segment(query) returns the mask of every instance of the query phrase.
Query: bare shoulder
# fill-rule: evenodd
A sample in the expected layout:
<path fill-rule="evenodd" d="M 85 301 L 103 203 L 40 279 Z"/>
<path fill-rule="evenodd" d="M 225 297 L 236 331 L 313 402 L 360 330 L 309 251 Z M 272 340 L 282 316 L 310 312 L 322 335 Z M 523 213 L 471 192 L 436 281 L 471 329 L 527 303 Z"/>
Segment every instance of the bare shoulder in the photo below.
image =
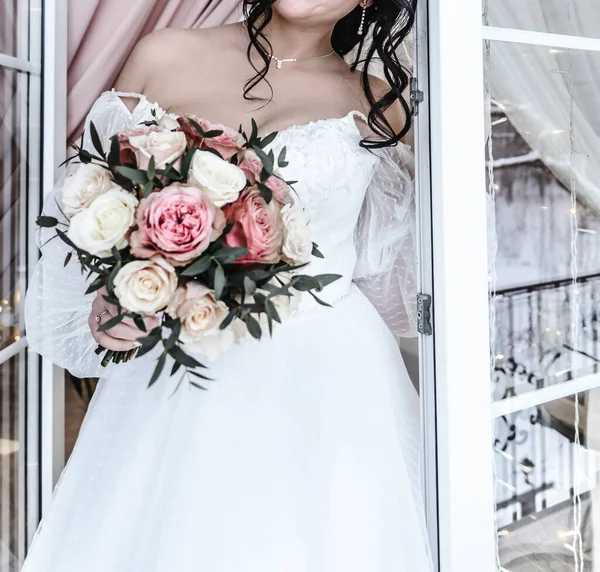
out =
<path fill-rule="evenodd" d="M 165 78 L 171 72 L 180 68 L 187 58 L 193 58 L 196 64 L 200 64 L 203 57 L 209 59 L 215 45 L 227 43 L 228 39 L 233 33 L 231 24 L 208 29 L 196 30 L 173 28 L 165 28 L 150 33 L 143 37 L 135 46 L 121 71 L 115 84 L 115 89 L 119 91 L 139 93 L 145 93 L 152 79 L 161 76 Z"/>
<path fill-rule="evenodd" d="M 385 112 L 385 116 L 395 133 L 400 133 L 404 128 L 406 121 L 406 114 L 400 102 L 396 100 Z M 353 75 L 352 90 L 355 96 L 359 110 L 367 116 L 370 110 L 370 105 L 366 98 L 362 85 L 362 73 L 356 71 Z M 386 81 L 377 76 L 369 75 L 369 84 L 376 100 L 378 100 L 390 91 L 390 86 Z M 374 135 L 368 127 L 364 126 L 361 130 L 366 137 Z"/>

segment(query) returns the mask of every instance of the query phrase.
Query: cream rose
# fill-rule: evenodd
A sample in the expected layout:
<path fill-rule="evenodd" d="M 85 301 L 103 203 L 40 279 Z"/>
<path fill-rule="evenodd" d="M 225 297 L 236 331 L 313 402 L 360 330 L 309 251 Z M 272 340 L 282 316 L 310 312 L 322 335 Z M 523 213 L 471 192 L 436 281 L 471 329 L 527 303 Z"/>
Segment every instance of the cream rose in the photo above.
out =
<path fill-rule="evenodd" d="M 134 224 L 138 200 L 133 194 L 118 187 L 114 187 L 97 198 L 84 210 L 75 215 L 71 220 L 67 235 L 75 245 L 91 254 L 102 257 L 110 254 L 112 248 L 116 247 L 120 250 L 126 247 L 128 243 L 126 236 L 129 230 Z"/>
<path fill-rule="evenodd" d="M 121 305 L 126 309 L 146 316 L 150 316 L 165 308 L 171 301 L 176 290 L 178 279 L 174 268 L 160 256 L 156 256 L 149 260 L 135 261 L 130 262 L 121 268 L 115 277 L 114 284 L 115 293 Z"/>
<path fill-rule="evenodd" d="M 82 164 L 73 175 L 69 176 L 65 181 L 62 193 L 62 201 L 65 214 L 70 215 L 74 215 L 86 208 L 99 196 L 103 194 L 115 186 L 114 182 L 111 178 L 108 170 L 96 164 L 91 163 L 87 164 Z"/>
<path fill-rule="evenodd" d="M 286 260 L 293 264 L 303 264 L 309 262 L 312 255 L 313 245 L 306 215 L 303 210 L 293 205 L 285 205 L 282 210 L 282 217 L 284 228 L 284 239 L 282 251 Z"/>
<path fill-rule="evenodd" d="M 180 318 L 182 325 L 180 339 L 184 345 L 184 350 L 202 354 L 208 361 L 214 361 L 235 342 L 235 333 L 230 327 L 220 331 L 219 327 L 229 312 L 228 307 L 221 301 L 215 299 L 212 290 L 195 282 L 188 282 L 185 286 L 179 287 L 166 311 L 172 318 Z"/>
<path fill-rule="evenodd" d="M 187 141 L 184 133 L 180 131 L 174 131 L 166 130 L 153 131 L 143 134 L 129 137 L 129 144 L 132 148 L 136 156 L 138 168 L 144 170 L 148 168 L 151 157 L 154 157 L 156 168 L 163 169 L 167 164 L 175 161 L 181 157 L 186 149 Z"/>
<path fill-rule="evenodd" d="M 215 206 L 221 207 L 238 199 L 240 192 L 246 187 L 246 176 L 240 168 L 222 159 L 211 152 L 199 150 L 194 153 L 190 168 L 188 182 L 197 186 L 202 190 L 205 197 L 211 201 Z"/>

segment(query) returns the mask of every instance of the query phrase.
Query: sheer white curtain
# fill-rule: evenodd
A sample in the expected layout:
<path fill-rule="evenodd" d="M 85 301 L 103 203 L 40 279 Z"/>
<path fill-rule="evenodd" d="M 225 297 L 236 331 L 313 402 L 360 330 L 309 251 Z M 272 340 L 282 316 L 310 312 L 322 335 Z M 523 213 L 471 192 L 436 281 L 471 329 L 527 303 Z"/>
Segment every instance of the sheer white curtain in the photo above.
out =
<path fill-rule="evenodd" d="M 491 48 L 490 88 L 492 98 L 503 108 L 512 124 L 558 179 L 569 189 L 574 180 L 578 199 L 595 213 L 600 214 L 600 115 L 597 110 L 600 99 L 600 52 L 568 51 L 549 47 L 493 42 Z M 488 0 L 488 19 L 491 26 L 503 27 L 542 32 L 549 32 L 599 38 L 600 6 L 599 0 L 574 2 L 570 10 L 566 0 Z"/>

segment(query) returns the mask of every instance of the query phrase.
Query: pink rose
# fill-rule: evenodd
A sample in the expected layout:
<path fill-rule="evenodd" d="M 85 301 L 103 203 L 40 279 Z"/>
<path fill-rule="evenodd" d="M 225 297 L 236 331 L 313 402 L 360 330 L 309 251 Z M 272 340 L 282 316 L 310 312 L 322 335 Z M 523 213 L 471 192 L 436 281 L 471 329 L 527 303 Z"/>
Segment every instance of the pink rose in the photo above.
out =
<path fill-rule="evenodd" d="M 255 188 L 250 188 L 243 192 L 237 201 L 224 207 L 224 212 L 228 223 L 233 223 L 233 229 L 225 236 L 225 245 L 233 247 L 246 247 L 249 251 L 247 255 L 236 261 L 236 264 L 276 264 L 280 259 L 280 254 L 283 242 L 284 230 L 281 216 L 280 207 L 276 201 L 272 201 L 267 205 L 259 190 Z"/>
<path fill-rule="evenodd" d="M 240 133 L 226 126 L 219 124 L 212 124 L 205 120 L 193 115 L 178 118 L 181 129 L 185 133 L 189 147 L 196 147 L 202 150 L 212 149 L 218 152 L 224 159 L 228 160 L 242 150 L 245 143 L 244 139 Z M 222 131 L 222 134 L 216 137 L 208 138 L 202 138 L 190 120 L 194 120 L 202 129 L 205 132 L 216 130 Z"/>
<path fill-rule="evenodd" d="M 245 173 L 246 177 L 251 184 L 254 184 L 261 179 L 261 173 L 263 169 L 263 165 L 257 154 L 251 150 L 247 150 L 238 166 Z M 292 202 L 289 186 L 282 180 L 273 174 L 263 183 L 272 191 L 273 195 L 278 202 L 282 204 L 287 204 Z"/>
<path fill-rule="evenodd" d="M 180 131 L 173 131 L 161 129 L 138 135 L 134 135 L 129 137 L 128 145 L 133 148 L 136 157 L 138 169 L 147 170 L 151 159 L 154 158 L 154 164 L 157 169 L 164 169 L 169 164 L 173 163 L 176 169 L 180 169 L 181 158 L 186 149 L 187 141 L 184 133 Z"/>
<path fill-rule="evenodd" d="M 137 228 L 130 237 L 131 254 L 139 258 L 150 258 L 157 253 L 163 255 L 173 266 L 181 266 L 187 264 L 205 251 L 209 244 L 221 235 L 225 225 L 225 218 L 223 212 L 206 199 L 198 188 L 175 183 L 161 191 L 152 193 L 146 198 L 141 200 L 137 214 Z"/>

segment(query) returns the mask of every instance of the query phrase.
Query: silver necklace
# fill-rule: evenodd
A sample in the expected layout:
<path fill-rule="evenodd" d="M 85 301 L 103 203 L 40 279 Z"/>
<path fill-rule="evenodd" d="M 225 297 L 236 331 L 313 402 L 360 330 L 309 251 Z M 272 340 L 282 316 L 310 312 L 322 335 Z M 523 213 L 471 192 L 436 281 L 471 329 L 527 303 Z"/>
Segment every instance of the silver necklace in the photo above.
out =
<path fill-rule="evenodd" d="M 276 61 L 276 68 L 281 70 L 284 63 L 292 62 L 305 61 L 313 59 L 321 59 L 326 58 L 334 54 L 336 50 L 333 50 L 329 53 L 324 55 L 307 58 L 300 60 L 296 58 L 279 58 L 274 55 L 270 55 L 271 59 Z"/>

